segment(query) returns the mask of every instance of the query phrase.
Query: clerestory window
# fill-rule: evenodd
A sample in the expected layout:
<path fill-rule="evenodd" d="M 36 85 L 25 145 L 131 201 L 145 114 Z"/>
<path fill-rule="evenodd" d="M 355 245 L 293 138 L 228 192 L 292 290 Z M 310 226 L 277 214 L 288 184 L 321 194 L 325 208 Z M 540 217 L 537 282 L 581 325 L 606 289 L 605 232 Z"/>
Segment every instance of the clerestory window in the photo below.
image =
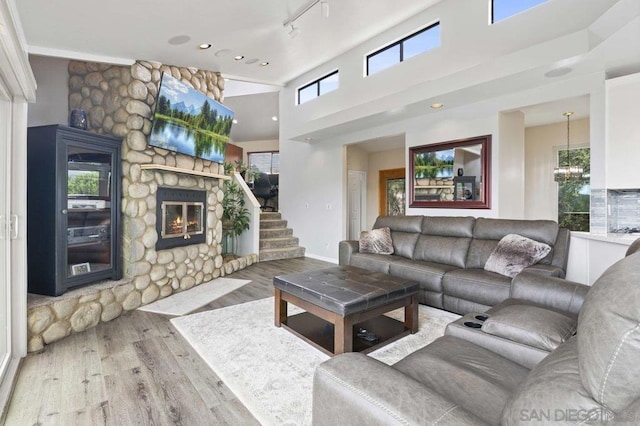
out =
<path fill-rule="evenodd" d="M 366 76 L 371 75 L 383 70 L 410 58 L 426 52 L 440 46 L 440 23 L 438 22 L 416 32 L 396 42 L 386 46 L 367 56 L 366 59 Z"/>
<path fill-rule="evenodd" d="M 299 88 L 297 92 L 297 104 L 299 105 L 339 88 L 339 72 L 337 70 Z"/>
<path fill-rule="evenodd" d="M 534 7 L 547 1 L 547 0 L 493 0 L 490 2 L 491 6 L 491 18 L 490 23 L 495 23 L 508 18 L 514 15 Z"/>

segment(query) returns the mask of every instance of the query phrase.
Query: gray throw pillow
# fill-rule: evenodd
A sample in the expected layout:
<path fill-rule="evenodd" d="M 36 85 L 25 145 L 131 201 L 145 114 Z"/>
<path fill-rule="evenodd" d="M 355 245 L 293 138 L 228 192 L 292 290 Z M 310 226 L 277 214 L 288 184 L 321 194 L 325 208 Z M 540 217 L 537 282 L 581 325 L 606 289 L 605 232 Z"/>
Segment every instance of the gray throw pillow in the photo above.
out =
<path fill-rule="evenodd" d="M 360 236 L 359 245 L 359 251 L 362 253 L 387 254 L 392 254 L 394 252 L 390 229 L 389 226 L 368 231 L 362 231 Z"/>
<path fill-rule="evenodd" d="M 503 338 L 550 352 L 573 335 L 577 327 L 577 320 L 566 315 L 540 307 L 528 305 L 510 305 L 502 308 L 489 316 L 482 326 L 482 331 Z"/>
<path fill-rule="evenodd" d="M 535 264 L 544 258 L 550 252 L 551 248 L 549 245 L 527 238 L 517 234 L 508 234 L 502 238 L 494 250 L 491 254 L 484 267 L 485 270 L 493 272 L 510 277 L 514 277 L 525 268 Z"/>

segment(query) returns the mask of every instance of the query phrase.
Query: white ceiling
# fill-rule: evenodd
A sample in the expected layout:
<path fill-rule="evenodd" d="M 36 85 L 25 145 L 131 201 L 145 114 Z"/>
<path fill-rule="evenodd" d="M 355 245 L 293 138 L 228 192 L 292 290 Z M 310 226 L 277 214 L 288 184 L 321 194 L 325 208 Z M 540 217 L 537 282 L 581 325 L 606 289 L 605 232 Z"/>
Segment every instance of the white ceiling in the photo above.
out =
<path fill-rule="evenodd" d="M 79 6 L 76 0 L 59 0 L 47 2 L 35 0 L 15 0 L 30 52 L 43 55 L 116 63 L 129 63 L 136 59 L 149 59 L 169 64 L 191 66 L 220 72 L 227 78 L 224 103 L 235 111 L 239 123 L 233 126 L 231 137 L 235 141 L 278 139 L 278 124 L 270 119 L 278 113 L 278 90 L 288 81 L 395 25 L 440 1 L 434 0 L 395 2 L 389 0 L 368 0 L 365 7 L 357 0 L 330 0 L 330 17 L 323 18 L 319 3 L 294 23 L 301 30 L 297 38 L 289 38 L 282 23 L 308 2 L 304 0 L 190 0 L 186 5 L 171 3 L 166 0 L 111 0 L 107 1 L 87 0 Z M 580 65 L 567 70 L 573 76 L 580 67 L 583 73 L 605 70 L 609 77 L 624 74 L 638 67 L 638 48 L 611 37 L 586 56 Z M 589 97 L 579 97 L 542 105 L 527 106 L 519 109 L 525 113 L 525 125 L 529 127 L 563 121 L 562 112 L 572 110 L 576 119 L 588 117 L 589 113 Z M 450 96 L 406 106 L 406 117 L 423 113 L 432 101 L 444 102 L 449 107 L 472 102 L 474 98 L 468 92 L 462 93 L 452 92 Z M 370 142 L 372 152 L 402 144 L 396 136 Z M 495 81 L 492 87 L 479 88 L 476 92 L 499 94 L 506 81 Z M 392 114 L 380 114 L 370 117 L 374 125 L 398 118 Z M 604 37 L 615 29 L 595 25 L 591 30 L 595 36 Z M 170 44 L 169 39 L 186 34 L 191 40 L 183 45 Z M 521 83 L 521 89 L 541 83 L 539 75 Z M 270 62 L 266 68 L 244 62 L 251 58 Z M 205 51 L 197 50 L 197 44 L 210 41 L 214 47 Z M 325 130 L 329 136 L 331 132 L 343 133 L 348 130 L 346 125 Z M 215 56 L 222 49 L 230 49 L 230 56 Z M 245 55 L 244 61 L 234 61 L 235 54 Z M 363 122 L 355 120 L 349 126 L 365 126 Z M 634 34 L 627 34 L 625 39 L 634 39 Z"/>
<path fill-rule="evenodd" d="M 362 0 L 327 0 L 330 6 L 329 18 L 323 18 L 319 2 L 294 23 L 301 30 L 298 36 L 290 38 L 283 23 L 309 2 L 305 0 L 191 0 L 185 3 L 166 0 L 88 0 L 80 2 L 76 0 L 15 0 L 30 53 L 115 63 L 137 60 L 152 60 L 172 65 L 189 66 L 220 72 L 234 79 L 281 85 L 440 1 L 436 0 L 407 1 L 379 0 L 367 0 L 364 8 Z M 169 40 L 181 36 L 190 40 L 183 44 L 172 44 Z M 212 43 L 209 50 L 198 50 L 200 43 Z M 234 55 L 244 55 L 244 60 L 234 60 Z M 248 59 L 257 59 L 256 63 L 246 64 Z M 260 67 L 259 62 L 269 62 L 268 66 Z M 228 55 L 219 56 L 221 50 Z"/>
<path fill-rule="evenodd" d="M 440 1 L 432 0 L 398 2 L 390 0 L 367 0 L 366 7 L 358 0 L 328 0 L 330 13 L 328 18 L 323 17 L 319 3 L 293 23 L 301 32 L 291 39 L 283 23 L 309 2 L 305 0 L 192 0 L 183 3 L 164 0 L 122 0 L 96 1 L 59 0 L 53 1 L 15 0 L 30 53 L 81 60 L 127 64 L 139 59 L 152 60 L 173 65 L 194 67 L 221 72 L 226 79 L 224 103 L 235 112 L 238 123 L 232 127 L 231 139 L 237 141 L 278 139 L 278 123 L 270 119 L 278 114 L 278 91 L 285 83 L 294 78 Z M 187 36 L 188 42 L 177 45 L 169 41 L 178 36 Z M 200 43 L 212 43 L 212 47 L 206 51 L 197 49 Z M 244 60 L 234 61 L 234 55 L 244 55 Z M 265 68 L 258 65 L 263 61 L 270 63 Z M 246 64 L 248 59 L 257 59 L 256 63 Z"/>
<path fill-rule="evenodd" d="M 270 93 L 254 94 L 230 97 L 226 98 L 224 104 L 234 111 L 237 122 L 232 125 L 230 137 L 233 142 L 239 142 L 265 140 L 273 140 L 279 138 L 279 125 L 278 121 L 274 121 L 272 117 L 278 117 L 278 98 L 279 94 L 275 92 Z"/>
<path fill-rule="evenodd" d="M 387 136 L 363 141 L 350 145 L 351 146 L 356 147 L 370 153 L 391 150 L 399 148 L 404 148 L 405 144 L 405 134 L 399 134 L 397 135 L 391 135 Z"/>
<path fill-rule="evenodd" d="M 525 127 L 531 127 L 567 121 L 565 116 L 561 115 L 565 112 L 570 111 L 574 113 L 570 118 L 573 120 L 588 118 L 590 114 L 590 104 L 589 95 L 583 96 L 568 98 L 552 102 L 544 103 L 520 108 L 518 109 L 524 113 Z"/>

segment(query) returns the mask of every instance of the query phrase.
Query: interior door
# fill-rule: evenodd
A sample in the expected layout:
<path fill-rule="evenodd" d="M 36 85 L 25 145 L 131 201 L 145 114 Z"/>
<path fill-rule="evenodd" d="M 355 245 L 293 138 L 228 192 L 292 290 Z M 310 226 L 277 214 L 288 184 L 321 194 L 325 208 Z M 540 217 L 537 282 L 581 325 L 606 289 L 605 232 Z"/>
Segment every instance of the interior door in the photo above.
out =
<path fill-rule="evenodd" d="M 348 173 L 348 238 L 352 240 L 359 240 L 360 232 L 366 228 L 366 209 L 365 205 L 366 201 L 366 172 L 349 170 Z"/>

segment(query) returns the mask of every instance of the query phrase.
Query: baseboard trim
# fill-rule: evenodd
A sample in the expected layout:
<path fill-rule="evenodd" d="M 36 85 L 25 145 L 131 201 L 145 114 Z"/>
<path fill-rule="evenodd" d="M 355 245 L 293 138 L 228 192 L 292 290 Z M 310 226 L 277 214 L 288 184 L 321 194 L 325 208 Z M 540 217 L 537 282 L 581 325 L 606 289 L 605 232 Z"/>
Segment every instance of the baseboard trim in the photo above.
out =
<path fill-rule="evenodd" d="M 306 257 L 318 260 L 325 261 L 331 263 L 338 264 L 338 259 L 330 258 L 316 255 L 308 253 L 305 253 L 305 257 Z"/>

